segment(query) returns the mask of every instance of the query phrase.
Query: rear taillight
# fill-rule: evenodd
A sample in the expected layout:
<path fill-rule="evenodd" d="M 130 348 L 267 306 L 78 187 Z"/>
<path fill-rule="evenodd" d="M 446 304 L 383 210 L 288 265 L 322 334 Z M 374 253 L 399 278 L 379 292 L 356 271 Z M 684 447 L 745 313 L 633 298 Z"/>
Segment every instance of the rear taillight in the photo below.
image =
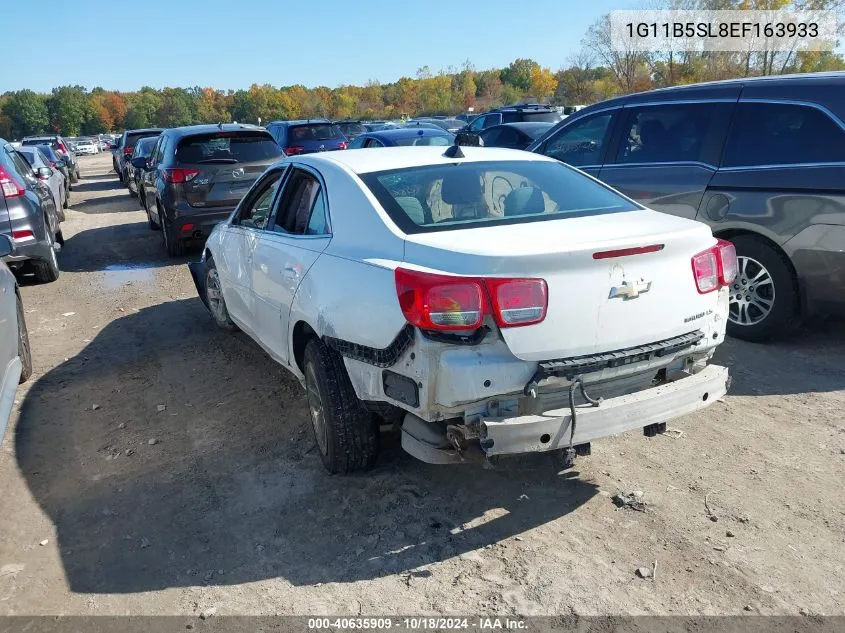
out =
<path fill-rule="evenodd" d="M 10 174 L 0 165 L 0 188 L 2 188 L 3 193 L 6 198 L 12 198 L 21 196 L 25 194 L 26 190 L 23 184 Z"/>
<path fill-rule="evenodd" d="M 194 179 L 199 174 L 199 170 L 195 169 L 174 168 L 172 169 L 166 169 L 162 170 L 162 175 L 165 182 L 173 184 L 187 183 Z"/>
<path fill-rule="evenodd" d="M 729 242 L 719 239 L 716 245 L 694 256 L 691 263 L 698 292 L 702 294 L 710 292 L 733 282 L 737 274 L 737 260 L 734 246 Z"/>
<path fill-rule="evenodd" d="M 63 152 L 67 153 L 67 149 L 66 147 L 63 143 L 59 143 L 58 146 L 59 150 Z"/>
<path fill-rule="evenodd" d="M 300 154 L 304 152 L 305 148 L 301 146 L 289 146 L 284 149 L 285 154 L 289 156 L 294 155 Z"/>
<path fill-rule="evenodd" d="M 347 149 L 347 145 L 348 146 L 346 142 L 342 142 L 338 144 L 338 149 L 343 150 Z"/>
<path fill-rule="evenodd" d="M 123 152 L 125 156 L 130 156 L 133 152 L 134 150 L 134 146 L 130 147 L 124 147 Z"/>
<path fill-rule="evenodd" d="M 12 234 L 13 239 L 17 240 L 32 239 L 34 238 L 34 234 L 32 230 L 19 230 L 17 231 L 13 231 Z"/>
<path fill-rule="evenodd" d="M 547 283 L 541 279 L 521 279 L 461 277 L 426 273 L 399 268 L 395 272 L 395 281 L 400 307 L 409 323 L 426 330 L 457 330 L 474 329 L 480 327 L 486 314 L 492 314 L 499 327 L 513 327 L 538 323 L 545 318 L 547 307 Z"/>

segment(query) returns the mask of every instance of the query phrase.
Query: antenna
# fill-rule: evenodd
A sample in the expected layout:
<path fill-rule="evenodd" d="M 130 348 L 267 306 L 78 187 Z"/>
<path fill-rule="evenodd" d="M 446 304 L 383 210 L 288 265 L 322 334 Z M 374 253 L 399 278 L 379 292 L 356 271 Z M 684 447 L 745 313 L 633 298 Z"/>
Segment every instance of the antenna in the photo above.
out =
<path fill-rule="evenodd" d="M 446 150 L 443 155 L 448 158 L 466 158 L 462 151 L 460 145 L 453 145 Z"/>

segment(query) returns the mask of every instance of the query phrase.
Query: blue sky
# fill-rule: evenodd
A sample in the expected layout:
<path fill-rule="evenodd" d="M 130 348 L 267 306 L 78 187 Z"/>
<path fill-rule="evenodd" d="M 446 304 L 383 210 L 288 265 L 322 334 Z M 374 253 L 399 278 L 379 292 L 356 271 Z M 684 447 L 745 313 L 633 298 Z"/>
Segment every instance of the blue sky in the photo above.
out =
<path fill-rule="evenodd" d="M 566 64 L 593 20 L 612 9 L 634 8 L 635 3 L 624 0 L 554 0 L 544 3 L 503 0 L 458 3 L 435 0 L 423 2 L 317 0 L 294 2 L 287 0 L 60 0 L 37 3 L 7 0 L 3 10 L 3 24 L 18 26 L 3 30 L 4 47 L 0 92 L 25 88 L 43 92 L 59 85 L 73 84 L 119 90 L 134 90 L 144 86 L 209 86 L 222 89 L 246 88 L 253 83 L 321 85 L 361 84 L 372 78 L 386 83 L 414 73 L 426 64 L 434 71 L 471 60 L 478 69 L 504 66 L 517 57 L 529 57 L 555 70 Z"/>

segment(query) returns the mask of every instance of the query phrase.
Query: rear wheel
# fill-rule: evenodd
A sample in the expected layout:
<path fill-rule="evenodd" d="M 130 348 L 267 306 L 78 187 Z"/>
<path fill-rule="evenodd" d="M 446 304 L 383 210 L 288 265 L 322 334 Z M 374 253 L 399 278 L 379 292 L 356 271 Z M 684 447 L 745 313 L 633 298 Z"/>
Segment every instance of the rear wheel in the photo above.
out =
<path fill-rule="evenodd" d="M 798 314 L 798 294 L 793 272 L 784 256 L 759 238 L 744 235 L 731 239 L 737 251 L 738 276 L 730 288 L 730 299 L 727 331 L 732 336 L 749 341 L 760 342 L 788 334 L 796 325 Z"/>
<path fill-rule="evenodd" d="M 31 351 L 27 328 L 25 320 L 25 314 L 22 302 L 19 294 L 16 298 L 17 308 L 18 332 L 18 355 L 20 359 L 22 367 L 19 383 L 22 383 L 29 379 L 33 371 Z"/>
<path fill-rule="evenodd" d="M 370 469 L 375 462 L 378 454 L 378 430 L 374 417 L 357 397 L 350 381 L 341 354 L 327 347 L 320 339 L 314 338 L 306 345 L 304 357 L 304 371 L 310 417 L 317 447 L 325 467 L 332 474 L 345 474 Z"/>
<path fill-rule="evenodd" d="M 32 260 L 32 266 L 35 278 L 40 283 L 49 283 L 57 280 L 59 276 L 59 269 L 52 231 L 48 222 L 45 229 L 46 231 L 49 250 L 47 259 L 43 260 Z"/>
<path fill-rule="evenodd" d="M 174 227 L 168 222 L 165 214 L 160 211 L 161 227 L 164 244 L 168 255 L 172 257 L 178 257 L 183 255 L 185 251 L 185 242 L 175 232 Z"/>
<path fill-rule="evenodd" d="M 218 272 L 213 258 L 209 255 L 206 261 L 205 289 L 209 310 L 216 324 L 221 328 L 228 331 L 233 331 L 237 329 L 235 324 L 231 319 L 223 296 Z"/>
<path fill-rule="evenodd" d="M 152 219 L 152 215 L 150 211 L 146 198 L 142 193 L 141 202 L 146 213 L 148 221 L 148 225 L 151 230 L 160 230 L 160 225 Z"/>

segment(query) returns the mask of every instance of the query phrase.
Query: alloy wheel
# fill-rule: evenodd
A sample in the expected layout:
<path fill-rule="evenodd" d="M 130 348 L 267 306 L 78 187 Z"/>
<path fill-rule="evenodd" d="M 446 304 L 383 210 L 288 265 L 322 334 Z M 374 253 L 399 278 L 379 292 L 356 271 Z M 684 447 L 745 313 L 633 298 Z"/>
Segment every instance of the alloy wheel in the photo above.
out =
<path fill-rule="evenodd" d="M 226 321 L 226 316 L 225 307 L 221 290 L 219 276 L 216 268 L 211 267 L 208 272 L 206 279 L 206 297 L 211 311 L 217 321 L 222 322 Z"/>
<path fill-rule="evenodd" d="M 313 364 L 308 363 L 305 372 L 307 396 L 311 420 L 319 450 L 324 456 L 328 451 L 328 444 L 327 429 L 322 399 L 317 386 L 317 381 Z"/>
<path fill-rule="evenodd" d="M 738 272 L 736 279 L 730 286 L 729 320 L 733 323 L 743 326 L 750 326 L 761 322 L 771 313 L 775 299 L 775 288 L 771 274 L 759 261 L 747 256 L 737 256 Z"/>

